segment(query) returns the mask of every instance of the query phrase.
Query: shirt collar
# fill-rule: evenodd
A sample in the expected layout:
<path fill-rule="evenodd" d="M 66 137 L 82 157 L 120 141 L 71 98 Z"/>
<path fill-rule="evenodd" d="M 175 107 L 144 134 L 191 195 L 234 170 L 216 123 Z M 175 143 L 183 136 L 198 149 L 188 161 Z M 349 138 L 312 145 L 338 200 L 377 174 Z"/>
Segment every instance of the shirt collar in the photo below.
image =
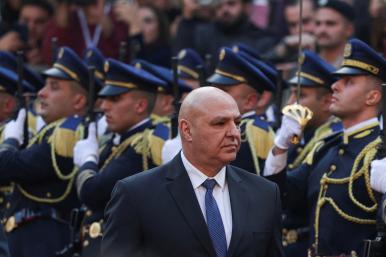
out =
<path fill-rule="evenodd" d="M 224 190 L 225 184 L 226 166 L 222 167 L 220 171 L 212 178 L 211 178 L 207 176 L 202 172 L 191 164 L 187 159 L 184 154 L 182 150 L 181 153 L 181 158 L 184 166 L 188 174 L 194 189 L 196 189 L 200 186 L 201 186 L 203 182 L 209 178 L 210 179 L 215 179 L 217 183 L 217 185 L 222 189 L 220 190 Z"/>
<path fill-rule="evenodd" d="M 251 111 L 247 112 L 241 115 L 241 117 L 242 119 L 256 115 L 256 112 L 254 111 Z"/>
<path fill-rule="evenodd" d="M 361 122 L 346 129 L 344 129 L 343 128 L 344 134 L 348 136 L 360 131 L 361 131 L 370 127 L 372 127 L 379 124 L 377 117 L 375 117 Z"/>
<path fill-rule="evenodd" d="M 137 128 L 141 126 L 150 120 L 150 118 L 146 118 L 141 121 L 137 123 L 128 129 L 126 132 L 128 132 L 132 131 Z M 115 133 L 114 136 L 113 142 L 115 145 L 119 145 L 121 140 L 122 135 L 118 133 Z"/>

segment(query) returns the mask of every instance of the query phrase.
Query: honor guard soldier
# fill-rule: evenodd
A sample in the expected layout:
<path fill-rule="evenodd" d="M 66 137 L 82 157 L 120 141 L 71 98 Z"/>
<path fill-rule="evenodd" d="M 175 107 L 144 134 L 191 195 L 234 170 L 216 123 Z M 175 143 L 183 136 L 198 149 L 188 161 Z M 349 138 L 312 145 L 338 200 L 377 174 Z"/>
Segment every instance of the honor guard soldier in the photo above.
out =
<path fill-rule="evenodd" d="M 153 141 L 150 115 L 153 109 L 158 87 L 165 87 L 165 82 L 142 70 L 112 59 L 108 59 L 105 64 L 106 79 L 105 85 L 98 95 L 102 98 L 101 109 L 106 117 L 109 131 L 113 133 L 109 141 L 99 149 L 96 134 L 95 123 L 90 124 L 87 139 L 78 142 L 74 149 L 74 163 L 80 168 L 75 182 L 79 197 L 88 209 L 86 213 L 82 228 L 83 240 L 82 256 L 100 256 L 100 241 L 102 237 L 103 213 L 114 186 L 117 181 L 129 176 L 156 166 L 153 156 L 152 146 L 157 143 Z"/>
<path fill-rule="evenodd" d="M 161 122 L 168 123 L 170 118 L 174 111 L 173 101 L 175 96 L 173 96 L 173 74 L 171 70 L 166 68 L 155 65 L 143 60 L 134 61 L 134 66 L 139 69 L 146 71 L 156 77 L 165 82 L 165 86 L 159 88 L 157 92 L 157 96 L 156 101 L 152 115 L 152 120 L 154 124 Z M 181 80 L 179 78 L 178 82 L 178 86 L 180 94 L 189 93 L 192 89 L 191 87 Z"/>
<path fill-rule="evenodd" d="M 273 144 L 274 132 L 267 122 L 262 120 L 255 112 L 257 106 L 261 95 L 264 90 L 273 90 L 274 85 L 261 71 L 238 54 L 227 48 L 222 48 L 219 57 L 219 62 L 213 75 L 206 80 L 214 86 L 219 88 L 230 94 L 237 102 L 242 117 L 242 121 L 240 126 L 242 143 L 238 154 L 236 160 L 230 164 L 244 169 L 252 173 L 260 174 L 264 167 L 264 163 L 269 151 Z"/>
<path fill-rule="evenodd" d="M 37 114 L 39 107 L 39 102 L 36 98 L 36 94 L 44 85 L 44 81 L 43 77 L 39 74 L 30 69 L 26 64 L 23 64 L 22 72 L 23 74 L 23 81 L 29 83 L 36 90 L 33 92 L 27 90 L 25 94 L 24 93 L 28 106 L 28 117 L 29 137 L 34 136 L 45 124 L 44 120 Z M 12 71 L 16 74 L 18 73 L 18 65 L 16 56 L 9 52 L 5 51 L 0 51 L 0 67 L 3 67 Z"/>
<path fill-rule="evenodd" d="M 378 117 L 381 101 L 381 83 L 386 81 L 386 60 L 379 55 L 367 45 L 358 39 L 351 39 L 345 47 L 344 58 L 341 68 L 333 73 L 340 78 L 332 86 L 332 101 L 329 109 L 332 114 L 340 118 L 343 126 L 343 131 L 332 135 L 318 142 L 310 152 L 302 164 L 290 172 L 282 174 L 286 175 L 286 195 L 285 202 L 290 209 L 307 208 L 308 223 L 310 238 L 308 256 L 357 256 L 363 251 L 363 239 L 374 238 L 377 207 L 381 196 L 370 188 L 370 164 L 377 153 L 377 149 L 380 143 L 379 135 L 380 131 Z M 275 145 L 269 155 L 265 165 L 264 175 L 278 174 L 285 169 L 288 149 L 294 135 L 300 136 L 302 128 L 299 122 L 291 117 L 283 115 L 282 128 L 275 138 Z"/>
<path fill-rule="evenodd" d="M 196 51 L 190 48 L 186 48 L 179 51 L 178 55 L 178 64 L 177 68 L 178 72 L 178 77 L 191 87 L 193 89 L 200 87 L 200 76 L 204 76 L 204 80 L 205 82 L 206 68 L 205 64 L 203 60 Z"/>
<path fill-rule="evenodd" d="M 6 204 L 6 209 L 4 221 L 10 248 L 11 255 L 16 257 L 29 256 L 51 257 L 69 243 L 69 220 L 70 210 L 79 205 L 74 188 L 74 182 L 76 169 L 73 164 L 73 148 L 77 140 L 81 139 L 83 134 L 82 117 L 86 112 L 88 76 L 87 68 L 83 62 L 71 49 L 64 47 L 59 50 L 57 59 L 51 68 L 45 71 L 46 84 L 38 93 L 41 106 L 39 113 L 47 124 L 30 142 L 26 149 L 19 150 L 19 146 L 23 144 L 23 127 L 25 116 L 25 110 L 21 109 L 16 120 L 8 122 L 4 130 L 4 143 L 0 145 L 0 182 L 7 182 L 11 181 L 15 183 L 14 191 Z"/>
<path fill-rule="evenodd" d="M 333 66 L 327 63 L 316 54 L 310 51 L 304 51 L 301 56 L 301 72 L 288 80 L 290 87 L 290 97 L 287 104 L 293 104 L 297 101 L 298 87 L 298 78 L 300 83 L 298 103 L 310 109 L 313 113 L 312 119 L 307 124 L 303 132 L 299 143 L 291 145 L 288 150 L 287 162 L 289 171 L 299 166 L 304 160 L 308 154 L 320 140 L 342 130 L 342 125 L 339 119 L 331 115 L 329 108 L 331 103 L 332 95 L 331 85 L 338 79 L 333 73 L 335 69 Z M 283 220 L 283 239 L 286 256 L 291 257 L 296 257 L 307 256 L 308 234 L 306 207 L 302 208 L 288 209 L 284 211 Z"/>
<path fill-rule="evenodd" d="M 287 83 L 282 79 L 280 74 L 273 65 L 267 63 L 262 61 L 257 53 L 253 52 L 253 50 L 246 46 L 240 45 L 236 45 L 231 49 L 238 54 L 260 70 L 274 84 L 278 84 L 279 79 L 282 87 L 282 88 L 287 87 Z M 256 114 L 260 116 L 261 119 L 266 120 L 269 124 L 273 124 L 276 122 L 275 117 L 275 107 L 272 103 L 272 96 L 274 95 L 277 88 L 270 88 L 262 93 L 256 109 Z M 275 96 L 280 98 L 282 98 L 282 94 Z"/>

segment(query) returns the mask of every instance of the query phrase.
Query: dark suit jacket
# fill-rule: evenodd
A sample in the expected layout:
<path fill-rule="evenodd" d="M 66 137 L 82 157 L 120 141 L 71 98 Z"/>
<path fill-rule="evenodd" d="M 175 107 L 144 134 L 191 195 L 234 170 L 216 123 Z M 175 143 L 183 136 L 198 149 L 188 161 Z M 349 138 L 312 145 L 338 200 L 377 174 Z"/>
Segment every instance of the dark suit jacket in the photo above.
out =
<path fill-rule="evenodd" d="M 188 175 L 178 154 L 172 161 L 164 165 L 127 178 L 118 182 L 115 187 L 110 201 L 105 212 L 106 224 L 102 244 L 102 257 L 149 257 L 216 257 L 205 221 Z M 281 211 L 279 190 L 275 184 L 238 168 L 231 166 L 227 166 L 226 175 L 230 197 L 232 213 L 232 234 L 231 241 L 228 251 L 228 257 L 270 257 L 283 256 L 281 242 Z"/>

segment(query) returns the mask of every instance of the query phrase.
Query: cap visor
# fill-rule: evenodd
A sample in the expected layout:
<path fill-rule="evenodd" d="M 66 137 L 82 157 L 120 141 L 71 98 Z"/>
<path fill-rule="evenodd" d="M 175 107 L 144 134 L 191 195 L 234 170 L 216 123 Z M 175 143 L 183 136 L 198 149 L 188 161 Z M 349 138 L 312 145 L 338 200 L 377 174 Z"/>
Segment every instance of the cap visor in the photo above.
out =
<path fill-rule="evenodd" d="M 300 77 L 300 84 L 301 86 L 312 87 L 322 87 L 325 85 L 317 83 L 313 81 L 303 77 Z M 294 76 L 287 82 L 292 85 L 297 85 L 298 83 L 298 76 Z"/>
<path fill-rule="evenodd" d="M 130 91 L 130 89 L 122 87 L 113 86 L 111 85 L 105 85 L 98 94 L 98 96 L 102 97 L 113 96 L 119 95 L 124 93 Z"/>
<path fill-rule="evenodd" d="M 57 68 L 51 68 L 41 73 L 46 77 L 52 77 L 61 79 L 70 80 L 74 80 L 71 77 L 61 70 Z"/>
<path fill-rule="evenodd" d="M 214 84 L 225 85 L 234 85 L 242 83 L 242 82 L 239 81 L 228 77 L 226 77 L 222 75 L 215 73 L 207 79 L 207 82 Z"/>
<path fill-rule="evenodd" d="M 346 66 L 339 69 L 332 74 L 334 74 L 338 76 L 347 75 L 366 75 L 370 74 L 370 73 L 363 70 L 357 68 L 349 67 Z"/>

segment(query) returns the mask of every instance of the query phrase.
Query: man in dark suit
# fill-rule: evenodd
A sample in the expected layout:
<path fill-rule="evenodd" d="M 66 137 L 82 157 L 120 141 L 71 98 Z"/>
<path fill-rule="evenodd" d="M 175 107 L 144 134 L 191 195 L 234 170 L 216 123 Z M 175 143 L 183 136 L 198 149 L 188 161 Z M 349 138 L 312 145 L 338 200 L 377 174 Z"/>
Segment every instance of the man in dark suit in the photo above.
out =
<path fill-rule="evenodd" d="M 192 91 L 183 102 L 179 116 L 179 127 L 182 143 L 182 152 L 167 164 L 120 181 L 116 185 L 106 211 L 106 225 L 102 243 L 102 257 L 135 257 L 140 256 L 191 257 L 204 256 L 217 257 L 282 256 L 280 216 L 281 212 L 279 191 L 276 185 L 262 178 L 228 164 L 235 159 L 240 146 L 240 136 L 239 125 L 241 117 L 235 101 L 227 93 L 212 87 L 204 87 Z"/>

